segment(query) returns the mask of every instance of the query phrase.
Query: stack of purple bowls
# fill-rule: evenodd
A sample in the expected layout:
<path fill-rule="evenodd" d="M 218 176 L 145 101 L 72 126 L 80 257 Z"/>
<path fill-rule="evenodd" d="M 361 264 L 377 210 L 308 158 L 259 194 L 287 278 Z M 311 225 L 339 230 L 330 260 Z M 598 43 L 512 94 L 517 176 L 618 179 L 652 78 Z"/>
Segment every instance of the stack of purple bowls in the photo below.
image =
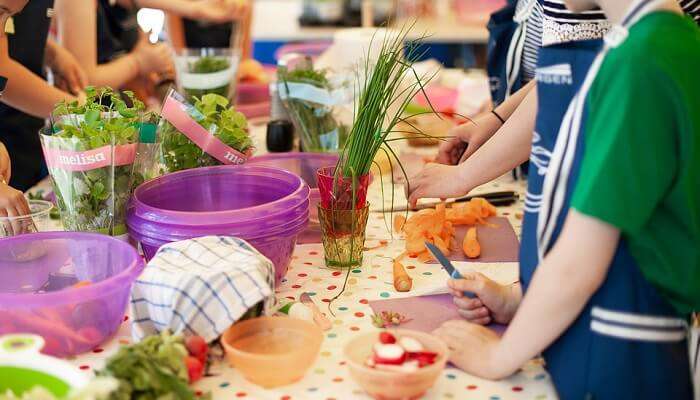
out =
<path fill-rule="evenodd" d="M 300 177 L 288 171 L 276 168 L 243 165 L 245 166 L 222 166 L 192 169 L 162 176 L 141 185 L 135 191 L 127 215 L 127 223 L 131 237 L 140 243 L 147 260 L 151 259 L 163 244 L 198 237 L 213 235 L 235 236 L 248 242 L 275 264 L 277 284 L 287 272 L 297 237 L 307 227 L 309 212 L 309 187 Z"/>

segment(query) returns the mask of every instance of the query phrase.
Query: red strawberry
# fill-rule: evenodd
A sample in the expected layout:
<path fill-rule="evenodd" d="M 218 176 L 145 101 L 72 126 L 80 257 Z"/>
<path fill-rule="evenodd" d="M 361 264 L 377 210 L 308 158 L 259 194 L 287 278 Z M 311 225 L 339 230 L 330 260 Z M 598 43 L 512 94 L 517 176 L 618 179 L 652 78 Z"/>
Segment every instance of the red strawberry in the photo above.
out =
<path fill-rule="evenodd" d="M 388 332 L 384 331 L 379 334 L 379 342 L 383 344 L 392 344 L 396 343 L 397 340 L 396 340 L 395 336 Z"/>
<path fill-rule="evenodd" d="M 194 357 L 198 359 L 202 364 L 206 364 L 207 357 L 209 349 L 207 344 L 205 340 L 200 336 L 188 336 L 185 341 L 185 345 L 189 354 Z"/>
<path fill-rule="evenodd" d="M 199 359 L 192 356 L 186 356 L 184 360 L 185 365 L 188 371 L 189 383 L 193 383 L 197 381 L 202 378 L 204 370 L 204 365 Z"/>

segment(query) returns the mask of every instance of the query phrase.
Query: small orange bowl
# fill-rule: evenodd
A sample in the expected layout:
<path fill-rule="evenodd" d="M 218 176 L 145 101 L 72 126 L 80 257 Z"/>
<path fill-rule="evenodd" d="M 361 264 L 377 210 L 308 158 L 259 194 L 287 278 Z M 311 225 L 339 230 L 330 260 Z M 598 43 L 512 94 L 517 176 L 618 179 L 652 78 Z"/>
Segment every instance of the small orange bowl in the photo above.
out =
<path fill-rule="evenodd" d="M 444 369 L 448 358 L 449 351 L 446 345 L 436 337 L 423 332 L 397 329 L 389 331 L 397 337 L 410 337 L 419 341 L 427 351 L 436 352 L 438 356 L 434 364 L 419 369 L 413 372 L 390 371 L 371 368 L 365 365 L 366 360 L 372 355 L 374 345 L 379 342 L 379 333 L 375 332 L 355 337 L 345 345 L 344 352 L 351 377 L 371 396 L 376 399 L 387 400 L 396 400 L 417 399 L 423 396 L 427 390 L 432 387 Z"/>
<path fill-rule="evenodd" d="M 322 330 L 314 323 L 287 317 L 261 317 L 236 323 L 229 328 L 223 335 L 221 341 L 228 360 L 232 367 L 240 371 L 245 378 L 252 382 L 265 388 L 271 388 L 286 385 L 297 381 L 301 379 L 317 358 L 323 338 Z"/>

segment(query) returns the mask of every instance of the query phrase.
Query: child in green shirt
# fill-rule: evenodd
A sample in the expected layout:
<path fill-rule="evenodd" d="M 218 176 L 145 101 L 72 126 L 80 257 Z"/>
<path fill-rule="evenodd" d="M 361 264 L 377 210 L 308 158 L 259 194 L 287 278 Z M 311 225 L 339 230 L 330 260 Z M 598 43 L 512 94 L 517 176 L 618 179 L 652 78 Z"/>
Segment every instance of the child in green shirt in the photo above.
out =
<path fill-rule="evenodd" d="M 511 323 L 503 338 L 480 326 L 464 321 L 450 321 L 435 332 L 453 349 L 451 361 L 472 374 L 495 379 L 511 374 L 531 358 L 542 352 L 561 398 L 634 399 L 692 398 L 686 335 L 689 312 L 700 309 L 700 73 L 700 31 L 693 21 L 683 16 L 672 0 L 567 0 L 567 7 L 578 12 L 599 5 L 615 25 L 581 89 L 570 105 L 553 145 L 544 181 L 536 227 L 523 227 L 523 254 L 539 262 L 521 262 L 522 300 L 520 290 L 507 290 L 473 275 L 448 283 L 458 298 L 463 291 L 474 292 L 479 298 L 459 300 L 482 303 L 488 314 Z"/>

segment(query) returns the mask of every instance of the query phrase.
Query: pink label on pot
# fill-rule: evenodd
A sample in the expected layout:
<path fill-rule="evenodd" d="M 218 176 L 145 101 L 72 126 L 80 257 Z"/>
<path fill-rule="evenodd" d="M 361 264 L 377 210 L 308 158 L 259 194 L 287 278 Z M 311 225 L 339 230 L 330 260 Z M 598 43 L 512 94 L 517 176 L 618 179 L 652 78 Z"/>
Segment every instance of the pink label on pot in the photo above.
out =
<path fill-rule="evenodd" d="M 170 123 L 179 131 L 189 138 L 194 143 L 205 152 L 224 164 L 242 164 L 246 162 L 248 156 L 228 146 L 197 123 L 186 111 L 186 106 L 174 98 L 169 96 L 164 103 L 161 114 Z"/>
<path fill-rule="evenodd" d="M 86 171 L 101 168 L 112 165 L 118 166 L 127 165 L 133 163 L 136 153 L 137 143 L 123 145 L 113 146 L 104 146 L 96 149 L 83 151 L 75 151 L 47 148 L 43 145 L 43 150 L 48 168 L 55 168 L 73 171 Z"/>

